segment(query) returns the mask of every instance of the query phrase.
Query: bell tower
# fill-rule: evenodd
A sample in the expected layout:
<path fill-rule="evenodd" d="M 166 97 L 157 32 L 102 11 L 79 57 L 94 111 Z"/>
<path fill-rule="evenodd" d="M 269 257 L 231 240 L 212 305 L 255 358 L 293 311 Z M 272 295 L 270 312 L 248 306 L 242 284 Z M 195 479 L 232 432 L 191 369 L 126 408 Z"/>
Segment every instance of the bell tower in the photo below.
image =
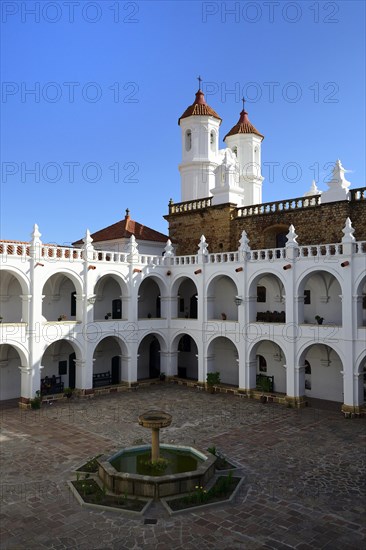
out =
<path fill-rule="evenodd" d="M 245 100 L 243 97 L 243 108 L 240 114 L 240 117 L 237 123 L 225 136 L 224 141 L 229 148 L 236 154 L 239 165 L 239 183 L 244 191 L 244 206 L 262 203 L 262 186 L 263 178 L 261 174 L 261 143 L 265 137 L 249 122 L 248 114 L 244 107 Z"/>
<path fill-rule="evenodd" d="M 199 88 L 196 94 L 194 103 L 188 107 L 179 119 L 178 123 L 181 128 L 182 146 L 182 161 L 179 166 L 179 170 L 181 175 L 181 201 L 183 202 L 211 196 L 211 190 L 215 185 L 215 170 L 218 164 L 219 127 L 221 123 L 221 119 L 217 113 L 206 103 L 204 95 L 201 89 L 201 78 L 199 77 Z"/>

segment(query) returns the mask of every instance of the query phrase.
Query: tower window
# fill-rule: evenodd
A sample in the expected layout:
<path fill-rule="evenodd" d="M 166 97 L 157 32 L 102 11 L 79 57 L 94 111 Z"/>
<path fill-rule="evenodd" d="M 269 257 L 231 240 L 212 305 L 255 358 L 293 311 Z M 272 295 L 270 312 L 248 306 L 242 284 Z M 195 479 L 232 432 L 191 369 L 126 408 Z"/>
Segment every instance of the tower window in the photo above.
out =
<path fill-rule="evenodd" d="M 237 156 L 238 152 L 237 146 L 234 146 L 232 150 L 235 155 Z"/>
<path fill-rule="evenodd" d="M 192 135 L 191 130 L 187 130 L 185 136 L 185 143 L 186 151 L 190 151 L 192 146 Z"/>
<path fill-rule="evenodd" d="M 211 150 L 214 151 L 215 151 L 215 141 L 216 141 L 215 139 L 216 135 L 215 137 L 215 132 L 213 131 L 211 131 L 210 136 L 210 140 Z"/>

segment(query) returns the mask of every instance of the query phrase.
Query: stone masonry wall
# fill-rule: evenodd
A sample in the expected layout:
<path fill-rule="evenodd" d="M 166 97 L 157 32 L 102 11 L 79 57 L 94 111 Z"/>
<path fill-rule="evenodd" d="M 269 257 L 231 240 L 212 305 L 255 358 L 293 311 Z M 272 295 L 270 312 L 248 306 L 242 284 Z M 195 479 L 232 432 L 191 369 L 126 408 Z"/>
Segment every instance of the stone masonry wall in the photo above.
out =
<path fill-rule="evenodd" d="M 347 216 L 351 219 L 355 232 L 354 237 L 359 241 L 366 240 L 366 200 L 342 201 L 288 211 L 284 211 L 236 218 L 236 207 L 228 204 L 208 207 L 201 210 L 192 211 L 165 216 L 169 223 L 169 234 L 171 239 L 177 246 L 177 255 L 196 254 L 199 241 L 202 234 L 206 237 L 210 252 L 234 251 L 238 248 L 242 231 L 246 230 L 252 249 L 272 248 L 276 246 L 276 234 L 287 230 L 289 225 L 293 224 L 298 235 L 298 243 L 302 245 L 340 242 L 343 236 L 343 230 Z"/>

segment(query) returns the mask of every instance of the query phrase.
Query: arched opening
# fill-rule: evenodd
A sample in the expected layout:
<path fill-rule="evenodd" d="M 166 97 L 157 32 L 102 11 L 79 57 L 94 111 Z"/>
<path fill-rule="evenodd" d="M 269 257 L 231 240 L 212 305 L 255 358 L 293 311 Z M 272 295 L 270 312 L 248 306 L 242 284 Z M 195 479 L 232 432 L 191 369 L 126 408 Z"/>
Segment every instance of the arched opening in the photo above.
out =
<path fill-rule="evenodd" d="M 198 310 L 197 312 L 198 297 L 197 288 L 194 282 L 189 278 L 184 277 L 179 279 L 174 285 L 172 291 L 172 295 L 174 296 L 177 287 L 178 285 L 177 294 L 177 309 L 175 314 L 174 303 L 172 309 L 172 317 L 176 318 L 197 319 Z"/>
<path fill-rule="evenodd" d="M 226 337 L 218 337 L 210 342 L 207 352 L 207 372 L 219 372 L 221 383 L 236 387 L 239 387 L 239 366 L 238 351 L 234 343 Z"/>
<path fill-rule="evenodd" d="M 4 323 L 8 323 L 27 322 L 28 318 L 28 300 L 22 300 L 22 296 L 28 294 L 28 290 L 24 288 L 25 284 L 23 280 L 22 283 L 12 272 L 2 268 L 0 280 L 0 321 Z"/>
<path fill-rule="evenodd" d="M 303 298 L 299 303 L 298 322 L 301 323 L 311 324 L 342 325 L 342 309 L 341 296 L 342 292 L 340 284 L 336 278 L 331 273 L 319 270 L 313 272 L 305 277 L 299 284 L 298 296 Z"/>
<path fill-rule="evenodd" d="M 127 363 L 128 355 L 128 351 L 125 343 L 120 338 L 113 336 L 107 336 L 98 343 L 94 351 L 93 358 L 93 387 L 96 388 L 109 385 L 115 385 L 128 380 L 128 367 Z"/>
<path fill-rule="evenodd" d="M 66 387 L 75 388 L 76 374 L 76 354 L 73 345 L 68 341 L 63 339 L 52 343 L 46 349 L 43 354 L 41 362 L 41 382 L 40 386 L 42 395 L 46 395 L 62 393 Z"/>
<path fill-rule="evenodd" d="M 126 284 L 122 279 L 115 275 L 105 275 L 99 279 L 95 286 L 94 292 L 96 296 L 94 308 L 94 320 L 97 321 L 117 319 L 127 319 L 127 303 L 126 301 L 128 293 Z"/>
<path fill-rule="evenodd" d="M 148 277 L 143 280 L 139 288 L 138 303 L 138 319 L 155 318 L 161 318 L 161 299 L 160 290 L 158 284 L 152 277 Z"/>
<path fill-rule="evenodd" d="M 300 394 L 308 397 L 343 403 L 343 377 L 341 373 L 343 369 L 342 361 L 336 351 L 324 344 L 312 344 L 301 354 L 299 365 L 305 367 L 304 386 L 299 388 Z"/>
<path fill-rule="evenodd" d="M 271 248 L 281 248 L 285 247 L 287 240 L 288 226 L 283 224 L 277 224 L 267 228 L 263 232 L 264 248 L 268 249 Z"/>
<path fill-rule="evenodd" d="M 217 276 L 209 283 L 207 291 L 207 320 L 221 320 L 238 321 L 238 307 L 235 302 L 235 299 L 238 294 L 237 286 L 232 279 L 224 275 Z"/>
<path fill-rule="evenodd" d="M 252 299 L 249 303 L 249 322 L 280 323 L 286 323 L 285 302 L 285 290 L 282 281 L 275 275 L 266 273 L 256 277 L 250 285 L 249 294 Z"/>
<path fill-rule="evenodd" d="M 198 380 L 198 348 L 193 338 L 187 334 L 183 334 L 176 338 L 175 345 L 177 345 L 177 371 L 178 377 L 191 380 Z"/>
<path fill-rule="evenodd" d="M 261 340 L 254 345 L 250 353 L 250 362 L 256 365 L 256 388 L 263 391 L 281 393 L 286 394 L 286 371 L 284 367 L 286 363 L 285 355 L 281 347 L 275 342 L 267 340 Z"/>
<path fill-rule="evenodd" d="M 21 372 L 20 368 L 22 365 L 21 358 L 16 348 L 8 344 L 2 344 L 0 347 L 0 400 L 5 400 L 19 398 L 21 394 Z"/>
<path fill-rule="evenodd" d="M 161 349 L 159 340 L 154 334 L 146 335 L 141 342 L 138 349 L 138 359 L 137 376 L 138 380 L 159 378 L 160 372 L 160 355 Z"/>
<path fill-rule="evenodd" d="M 78 289 L 81 296 L 81 286 L 77 289 L 72 279 L 67 274 L 61 273 L 56 273 L 49 278 L 44 285 L 42 292 L 43 296 L 42 309 L 42 314 L 45 320 L 54 322 L 61 321 L 81 321 L 81 304 L 78 311 L 78 304 L 76 298 Z"/>
<path fill-rule="evenodd" d="M 359 366 L 358 373 L 359 371 L 358 382 L 358 400 L 359 406 L 366 406 L 366 355 L 363 360 L 361 362 Z"/>

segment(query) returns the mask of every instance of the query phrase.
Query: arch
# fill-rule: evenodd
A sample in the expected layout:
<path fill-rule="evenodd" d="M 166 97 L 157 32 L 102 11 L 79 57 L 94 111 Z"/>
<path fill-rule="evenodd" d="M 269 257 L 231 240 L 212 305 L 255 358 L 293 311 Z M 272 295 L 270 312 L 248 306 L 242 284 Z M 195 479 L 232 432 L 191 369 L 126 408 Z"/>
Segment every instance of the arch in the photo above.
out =
<path fill-rule="evenodd" d="M 284 234 L 288 234 L 289 229 L 288 225 L 284 224 L 274 224 L 264 229 L 263 234 L 263 248 L 267 249 L 272 248 L 281 248 L 285 246 L 285 240 L 280 243 L 278 241 L 278 236 L 281 235 L 281 239 Z M 278 244 L 281 244 L 279 247 Z"/>
<path fill-rule="evenodd" d="M 4 263 L 1 270 L 2 274 L 2 279 L 4 274 L 8 273 L 16 278 L 20 285 L 21 286 L 22 294 L 27 295 L 30 293 L 30 282 L 27 276 L 21 271 L 15 267 L 13 266 L 6 266 L 5 268 Z M 3 279 L 0 281 L 1 287 L 2 287 L 4 283 Z"/>
<path fill-rule="evenodd" d="M 69 387 L 75 387 L 76 371 L 76 362 L 82 358 L 80 346 L 70 339 L 63 338 L 48 345 L 44 348 L 41 360 L 42 369 L 40 375 L 40 381 L 41 393 L 47 394 L 63 393 L 64 388 Z"/>
<path fill-rule="evenodd" d="M 196 284 L 192 278 L 188 276 L 179 276 L 174 281 L 171 288 L 172 304 L 172 309 L 171 314 L 172 318 L 185 318 L 196 319 L 197 317 L 198 290 Z M 177 296 L 176 302 L 174 302 L 174 297 Z"/>
<path fill-rule="evenodd" d="M 127 308 L 126 299 L 128 296 L 128 287 L 126 281 L 119 273 L 109 272 L 108 273 L 101 275 L 95 283 L 93 291 L 96 297 L 93 310 L 93 315 L 94 321 L 99 321 L 117 319 L 127 319 Z"/>
<path fill-rule="evenodd" d="M 128 380 L 128 358 L 129 356 L 127 344 L 121 337 L 112 334 L 108 335 L 104 334 L 94 347 L 93 354 L 93 387 L 98 387 L 115 384 Z"/>
<path fill-rule="evenodd" d="M 161 296 L 167 295 L 166 288 L 166 283 L 159 276 L 151 275 L 144 278 L 141 282 L 138 288 L 138 319 L 149 318 L 161 318 L 162 314 L 161 309 Z M 164 311 L 162 316 L 166 316 Z"/>
<path fill-rule="evenodd" d="M 333 346 L 319 342 L 314 343 L 308 343 L 304 345 L 299 353 L 298 365 L 306 367 L 306 361 L 311 367 L 311 388 L 306 388 L 305 384 L 306 376 L 304 380 L 304 387 L 300 387 L 300 394 L 315 398 L 343 403 L 343 375 L 342 375 L 344 360 L 341 353 Z"/>
<path fill-rule="evenodd" d="M 21 393 L 21 371 L 19 367 L 27 365 L 26 356 L 23 350 L 18 345 L 14 345 L 7 342 L 0 345 L 0 400 L 6 400 L 20 397 Z"/>
<path fill-rule="evenodd" d="M 229 338 L 222 336 L 217 336 L 211 340 L 207 348 L 207 372 L 214 372 L 218 371 L 220 374 L 221 383 L 237 387 L 239 386 L 239 351 L 237 345 Z"/>
<path fill-rule="evenodd" d="M 286 352 L 278 343 L 272 340 L 262 339 L 251 344 L 248 351 L 249 363 L 256 365 L 256 369 L 257 383 L 260 376 L 261 377 L 265 377 L 271 380 L 271 386 L 274 392 L 285 394 L 287 392 L 286 369 L 284 368 L 287 363 Z M 265 373 L 259 370 L 259 363 L 258 356 L 262 356 L 266 362 L 267 369 Z"/>
<path fill-rule="evenodd" d="M 43 285 L 42 292 L 43 296 L 42 309 L 42 315 L 46 321 L 70 320 L 76 320 L 81 321 L 82 317 L 82 305 L 80 300 L 77 301 L 76 310 L 76 316 L 73 316 L 72 305 L 70 299 L 71 293 L 76 292 L 76 297 L 82 297 L 82 284 L 80 278 L 71 271 L 63 269 L 62 271 L 55 273 L 46 279 Z"/>
<path fill-rule="evenodd" d="M 248 285 L 248 294 L 250 298 L 249 303 L 249 322 L 267 322 L 286 323 L 286 313 L 285 300 L 286 296 L 284 282 L 280 276 L 276 273 L 271 273 L 266 270 L 261 270 L 261 272 L 257 272 Z M 258 290 L 260 288 L 264 289 L 260 294 L 260 300 Z"/>
<path fill-rule="evenodd" d="M 144 336 L 139 343 L 138 349 L 137 380 L 146 379 L 158 378 L 161 372 L 161 344 L 164 340 L 162 339 L 161 334 L 155 333 L 149 333 Z"/>
<path fill-rule="evenodd" d="M 175 335 L 171 343 L 172 363 L 175 356 L 176 358 L 176 365 L 173 366 L 172 371 L 177 374 L 179 378 L 185 378 L 193 380 L 198 380 L 198 346 L 195 338 L 186 332 L 181 332 Z"/>
<path fill-rule="evenodd" d="M 216 274 L 209 279 L 206 288 L 207 312 L 207 320 L 215 320 L 219 319 L 223 320 L 236 321 L 238 320 L 238 307 L 235 302 L 235 298 L 238 294 L 238 288 L 234 279 L 230 276 L 226 274 Z"/>
<path fill-rule="evenodd" d="M 316 324 L 316 318 L 319 317 L 324 319 L 325 324 L 333 324 L 338 326 L 342 326 L 342 304 L 340 296 L 343 294 L 342 289 L 342 282 L 338 279 L 338 275 L 331 270 L 319 268 L 312 268 L 302 275 L 297 284 L 297 289 L 294 294 L 304 298 L 298 304 L 297 323 L 303 323 Z"/>

